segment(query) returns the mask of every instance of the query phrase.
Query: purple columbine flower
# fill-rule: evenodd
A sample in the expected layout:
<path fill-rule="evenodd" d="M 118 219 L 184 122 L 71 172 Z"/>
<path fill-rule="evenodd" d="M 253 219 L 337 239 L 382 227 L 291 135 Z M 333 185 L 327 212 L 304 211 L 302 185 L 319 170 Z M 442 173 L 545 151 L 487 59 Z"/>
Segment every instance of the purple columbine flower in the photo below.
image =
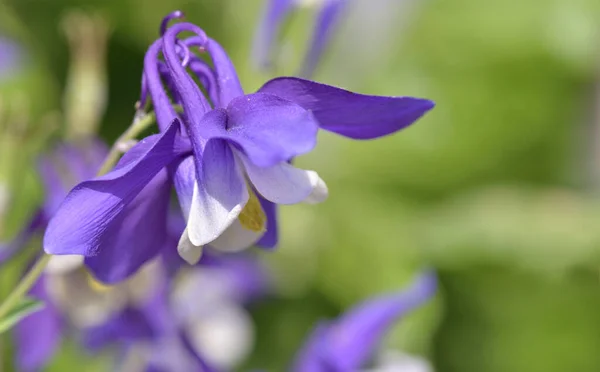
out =
<path fill-rule="evenodd" d="M 421 275 L 407 290 L 397 293 L 378 297 L 363 303 L 352 309 L 333 322 L 323 322 L 316 327 L 298 356 L 292 370 L 296 372 L 334 372 L 361 371 L 373 355 L 385 335 L 392 325 L 409 312 L 419 307 L 434 296 L 437 286 L 437 280 L 433 273 L 428 272 Z"/>
<path fill-rule="evenodd" d="M 271 80 L 255 93 L 245 95 L 233 65 L 222 47 L 192 23 L 178 23 L 165 30 L 164 35 L 152 44 L 145 57 L 141 104 L 150 96 L 161 133 L 143 139 L 124 156 L 113 171 L 101 177 L 81 183 L 72 190 L 49 225 L 44 241 L 45 252 L 58 255 L 77 254 L 86 256 L 86 263 L 98 278 L 105 282 L 116 282 L 130 275 L 145 262 L 157 255 L 163 247 L 171 185 L 175 186 L 187 224 L 178 245 L 179 254 L 191 264 L 199 261 L 204 244 L 222 251 L 237 251 L 256 244 L 273 248 L 277 243 L 276 204 L 315 203 L 327 198 L 327 188 L 317 173 L 292 167 L 290 160 L 311 150 L 315 146 L 318 129 L 328 130 L 354 139 L 372 139 L 390 134 L 410 125 L 435 105 L 429 100 L 407 97 L 384 97 L 363 95 L 303 79 L 284 77 Z M 192 50 L 193 46 L 208 54 L 214 67 L 210 67 Z M 182 105 L 183 113 L 178 114 L 172 106 L 176 103 Z M 192 33 L 187 39 L 178 37 L 181 32 Z M 208 97 L 192 78 L 198 78 Z M 164 62 L 158 59 L 162 52 Z"/>
<path fill-rule="evenodd" d="M 277 48 L 276 43 L 279 38 L 282 26 L 289 14 L 301 5 L 319 5 L 319 9 L 310 41 L 301 66 L 300 77 L 311 77 L 315 70 L 338 22 L 348 0 L 267 0 L 265 8 L 254 37 L 253 54 L 253 59 L 258 68 L 265 69 L 271 67 L 274 52 Z"/>

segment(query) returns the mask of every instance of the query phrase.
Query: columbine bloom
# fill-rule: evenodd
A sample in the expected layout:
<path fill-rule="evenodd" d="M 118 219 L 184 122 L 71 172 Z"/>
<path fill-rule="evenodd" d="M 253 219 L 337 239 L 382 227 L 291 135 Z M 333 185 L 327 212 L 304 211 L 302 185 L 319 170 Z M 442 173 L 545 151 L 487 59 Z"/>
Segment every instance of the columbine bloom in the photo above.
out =
<path fill-rule="evenodd" d="M 319 6 L 319 10 L 310 41 L 301 67 L 300 76 L 305 77 L 311 77 L 330 39 L 338 21 L 348 0 L 267 0 L 265 8 L 254 37 L 253 56 L 254 63 L 260 68 L 267 68 L 271 66 L 274 53 L 277 49 L 275 44 L 279 37 L 283 24 L 290 13 L 300 6 Z"/>
<path fill-rule="evenodd" d="M 409 312 L 417 308 L 434 296 L 437 285 L 436 276 L 432 273 L 425 273 L 420 276 L 412 286 L 405 291 L 372 299 L 352 309 L 333 322 L 322 323 L 316 327 L 306 344 L 299 354 L 292 370 L 296 372 L 329 372 L 366 371 L 366 365 L 371 359 L 386 333 L 394 323 Z M 406 359 L 389 358 L 386 365 L 381 365 L 368 371 L 384 371 L 388 368 L 395 367 L 394 371 L 405 371 L 399 367 L 406 365 Z"/>
<path fill-rule="evenodd" d="M 113 171 L 101 177 L 81 183 L 73 189 L 49 225 L 44 242 L 46 252 L 53 254 L 78 254 L 87 256 L 86 262 L 100 280 L 114 282 L 125 278 L 162 249 L 171 184 L 175 186 L 187 225 L 178 245 L 179 254 L 190 263 L 199 261 L 204 244 L 221 251 L 237 251 L 256 244 L 273 248 L 277 242 L 276 204 L 313 203 L 323 201 L 327 195 L 327 188 L 317 173 L 292 167 L 290 160 L 309 151 L 315 146 L 318 129 L 328 130 L 355 139 L 370 139 L 390 134 L 411 124 L 434 106 L 431 101 L 416 98 L 367 96 L 307 80 L 283 77 L 271 80 L 253 94 L 244 93 L 232 63 L 221 46 L 192 23 L 180 23 L 170 27 L 149 49 L 145 57 L 142 104 L 150 95 L 161 133 L 143 139 L 124 156 Z M 211 57 L 214 67 L 210 67 L 197 55 L 190 50 L 196 46 Z M 208 94 L 207 98 L 190 74 L 196 75 Z M 183 107 L 182 115 L 175 112 L 173 102 Z M 189 38 L 178 38 L 181 32 L 193 33 Z M 163 81 L 170 92 L 174 102 L 163 88 Z M 161 52 L 165 62 L 157 59 Z"/>

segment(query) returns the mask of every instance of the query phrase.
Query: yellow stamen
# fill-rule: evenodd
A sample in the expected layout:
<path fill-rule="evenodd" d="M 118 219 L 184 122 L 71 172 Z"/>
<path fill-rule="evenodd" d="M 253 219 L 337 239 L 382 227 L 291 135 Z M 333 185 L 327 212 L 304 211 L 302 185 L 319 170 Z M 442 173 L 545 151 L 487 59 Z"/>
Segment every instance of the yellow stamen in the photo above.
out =
<path fill-rule="evenodd" d="M 264 231 L 266 224 L 266 216 L 260 204 L 259 200 L 254 192 L 251 187 L 248 187 L 249 195 L 249 199 L 246 205 L 245 205 L 238 218 L 242 226 L 249 230 L 256 232 Z"/>
<path fill-rule="evenodd" d="M 112 286 L 103 283 L 94 278 L 91 273 L 90 273 L 86 271 L 87 282 L 91 289 L 97 292 L 106 292 L 112 290 Z"/>

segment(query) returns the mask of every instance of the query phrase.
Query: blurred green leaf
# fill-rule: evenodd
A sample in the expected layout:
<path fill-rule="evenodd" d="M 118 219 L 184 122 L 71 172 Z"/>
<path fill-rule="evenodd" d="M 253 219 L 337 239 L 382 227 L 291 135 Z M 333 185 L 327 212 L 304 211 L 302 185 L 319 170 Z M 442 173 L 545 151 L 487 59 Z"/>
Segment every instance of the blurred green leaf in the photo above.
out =
<path fill-rule="evenodd" d="M 436 371 L 453 372 L 475 371 L 498 372 L 562 372 L 568 370 L 583 372 L 594 372 L 600 370 L 600 355 L 597 348 L 600 342 L 600 323 L 597 315 L 600 310 L 600 290 L 597 273 L 590 271 L 585 271 L 556 280 L 546 278 L 504 266 L 478 265 L 467 269 L 455 270 L 446 270 L 440 273 L 446 300 L 446 310 L 444 322 L 436 337 Z"/>
<path fill-rule="evenodd" d="M 0 320 L 0 333 L 6 332 L 12 328 L 16 324 L 23 319 L 29 315 L 35 312 L 42 310 L 45 306 L 43 302 L 39 300 L 29 297 L 24 297 L 4 318 Z"/>
<path fill-rule="evenodd" d="M 550 276 L 560 276 L 578 267 L 596 268 L 600 263 L 600 233 L 597 227 L 600 223 L 600 204 L 598 200 L 566 190 L 513 187 L 490 188 L 469 193 L 453 199 L 424 213 L 420 226 L 421 247 L 428 258 L 438 267 L 449 269 L 464 269 L 480 264 L 505 265 Z"/>

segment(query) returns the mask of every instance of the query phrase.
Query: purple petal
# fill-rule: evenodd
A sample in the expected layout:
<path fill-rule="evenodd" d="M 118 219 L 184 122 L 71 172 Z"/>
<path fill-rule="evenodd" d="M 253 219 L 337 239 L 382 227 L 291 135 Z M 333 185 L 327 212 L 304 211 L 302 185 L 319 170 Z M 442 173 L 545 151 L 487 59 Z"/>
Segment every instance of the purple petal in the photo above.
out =
<path fill-rule="evenodd" d="M 24 55 L 22 48 L 14 41 L 4 37 L 0 35 L 0 80 L 4 80 L 16 74 L 20 70 L 23 63 Z"/>
<path fill-rule="evenodd" d="M 47 218 L 43 211 L 39 210 L 34 214 L 30 220 L 12 241 L 6 243 L 0 242 L 0 264 L 2 264 L 9 260 L 16 254 L 22 250 L 36 232 L 45 228 L 47 222 Z"/>
<path fill-rule="evenodd" d="M 252 59 L 258 69 L 265 69 L 271 67 L 271 59 L 275 41 L 278 39 L 279 33 L 283 22 L 288 14 L 294 7 L 294 0 L 268 0 L 254 37 L 252 52 Z"/>
<path fill-rule="evenodd" d="M 173 179 L 175 188 L 182 213 L 186 220 L 189 218 L 190 211 L 195 181 L 196 181 L 196 168 L 193 155 L 182 160 L 180 164 L 177 167 Z"/>
<path fill-rule="evenodd" d="M 434 107 L 434 103 L 428 100 L 410 97 L 389 97 L 364 95 L 303 79 L 290 77 L 284 77 L 271 80 L 261 87 L 259 92 L 272 94 L 293 102 L 312 112 L 322 129 L 355 139 L 370 139 L 388 135 L 406 127 L 414 122 Z"/>
<path fill-rule="evenodd" d="M 221 136 L 234 142 L 239 146 L 252 163 L 260 167 L 269 167 L 288 160 L 293 157 L 311 151 L 316 144 L 316 137 L 318 129 L 318 124 L 311 113 L 296 104 L 269 94 L 256 93 L 234 99 L 227 108 L 227 116 L 226 129 Z"/>
<path fill-rule="evenodd" d="M 347 371 L 353 371 L 359 369 L 372 355 L 375 349 L 393 324 L 406 314 L 423 304 L 434 296 L 437 288 L 437 279 L 433 273 L 428 272 L 421 275 L 411 287 L 400 293 L 378 297 L 362 304 L 347 312 L 333 324 L 328 332 L 326 343 L 327 361 L 333 366 L 337 366 L 336 370 Z"/>
<path fill-rule="evenodd" d="M 137 309 L 131 308 L 126 308 L 105 322 L 104 324 L 83 330 L 83 344 L 90 350 L 95 351 L 114 343 L 127 343 L 152 339 L 155 335 L 151 325 L 143 312 Z"/>
<path fill-rule="evenodd" d="M 202 39 L 206 41 L 207 39 L 203 31 L 197 26 L 190 23 L 180 23 L 174 25 L 167 30 L 163 38 L 163 55 L 170 71 L 172 82 L 186 114 L 190 126 L 196 126 L 201 120 L 203 115 L 211 109 L 210 105 L 195 82 L 182 65 L 177 50 L 178 41 L 177 37 L 179 33 L 187 31 L 196 33 Z"/>
<path fill-rule="evenodd" d="M 31 289 L 30 294 L 34 297 L 45 302 L 45 308 L 30 315 L 25 318 L 15 326 L 15 341 L 17 350 L 16 361 L 19 370 L 25 372 L 41 370 L 53 356 L 60 346 L 62 335 L 62 322 L 59 311 L 53 305 L 49 300 L 44 285 L 44 277 L 42 276 Z"/>
<path fill-rule="evenodd" d="M 174 119 L 178 117 L 167 94 L 164 90 L 159 69 L 158 53 L 162 50 L 163 44 L 162 39 L 157 39 L 149 48 L 144 59 L 144 68 L 143 79 L 151 96 L 157 120 L 157 123 L 161 131 L 165 131 Z M 146 89 L 142 89 L 142 100 L 145 99 L 144 94 Z M 142 101 L 141 104 L 146 104 Z"/>
<path fill-rule="evenodd" d="M 56 161 L 52 160 L 51 156 L 48 155 L 38 158 L 38 173 L 40 174 L 45 193 L 44 210 L 50 217 L 54 214 L 68 193 L 68 189 L 65 184 L 59 173 Z M 85 180 L 77 180 L 80 182 Z"/>
<path fill-rule="evenodd" d="M 64 166 L 68 177 L 64 181 L 68 189 L 73 187 L 78 183 L 93 178 L 108 154 L 108 147 L 102 142 L 94 138 L 84 142 L 78 143 L 77 146 L 69 144 L 62 144 L 55 149 L 55 153 L 61 163 L 56 166 Z"/>
<path fill-rule="evenodd" d="M 176 249 L 172 249 L 177 246 L 179 241 L 186 227 L 186 221 L 179 209 L 172 205 L 168 214 L 167 221 L 167 238 L 166 249 L 161 250 L 161 260 L 165 269 L 167 277 L 171 278 L 176 275 L 181 267 L 187 263 L 179 256 L 179 255 Z"/>
<path fill-rule="evenodd" d="M 224 276 L 227 276 L 232 284 L 231 289 L 232 293 L 228 294 L 229 298 L 233 299 L 238 303 L 245 303 L 263 297 L 270 292 L 270 278 L 266 268 L 257 257 L 249 254 L 237 254 L 217 257 L 213 265 L 221 270 Z"/>
<path fill-rule="evenodd" d="M 266 228 L 266 232 L 256 244 L 263 248 L 269 249 L 273 249 L 277 247 L 278 241 L 278 227 L 277 212 L 277 208 L 276 204 L 267 200 L 263 197 L 261 195 L 257 194 L 262 207 L 267 219 Z"/>
<path fill-rule="evenodd" d="M 38 170 L 41 176 L 45 191 L 45 200 L 44 204 L 45 212 L 48 216 L 52 216 L 58 209 L 58 208 L 67 195 L 69 190 L 79 183 L 87 180 L 93 178 L 108 153 L 108 150 L 105 144 L 98 140 L 93 139 L 78 146 L 71 145 L 66 143 L 58 145 L 51 154 L 48 154 L 38 159 Z"/>
<path fill-rule="evenodd" d="M 114 283 L 124 280 L 134 273 L 144 264 L 156 256 L 162 249 L 167 248 L 168 236 L 167 218 L 169 211 L 171 184 L 165 168 L 155 176 L 111 223 L 102 234 L 97 243 L 97 255 L 85 258 L 85 263 L 96 278 L 105 283 Z M 176 244 L 171 247 L 175 251 Z"/>
<path fill-rule="evenodd" d="M 213 103 L 214 107 L 219 105 L 219 91 L 217 81 L 217 77 L 215 72 L 206 62 L 195 56 L 193 56 L 189 64 L 189 69 L 196 75 L 203 85 L 208 93 L 210 99 Z"/>
<path fill-rule="evenodd" d="M 300 76 L 307 78 L 312 76 L 331 37 L 335 27 L 339 20 L 343 9 L 347 1 L 345 0 L 327 0 L 323 5 L 318 15 L 314 31 L 306 54 L 302 66 Z"/>
<path fill-rule="evenodd" d="M 290 369 L 294 372 L 327 372 L 331 370 L 325 366 L 324 351 L 326 348 L 325 340 L 329 332 L 329 324 L 322 322 L 316 326 L 303 347 L 298 354 L 296 358 L 293 367 Z"/>
<path fill-rule="evenodd" d="M 112 231 L 112 224 L 121 222 L 120 215 L 125 212 L 128 206 L 159 172 L 169 164 L 189 151 L 188 145 L 179 137 L 179 121 L 174 121 L 167 131 L 162 134 L 149 137 L 141 141 L 124 156 L 113 171 L 96 179 L 81 183 L 72 190 L 50 222 L 44 238 L 44 250 L 50 254 L 77 254 L 87 256 L 97 255 L 104 247 L 102 243 L 107 239 L 106 233 Z M 147 230 L 146 234 L 151 234 L 152 230 Z"/>
<path fill-rule="evenodd" d="M 209 39 L 205 46 L 212 59 L 218 81 L 219 101 L 214 103 L 216 107 L 224 108 L 228 106 L 233 99 L 245 95 L 235 69 L 225 50 L 216 41 Z"/>

